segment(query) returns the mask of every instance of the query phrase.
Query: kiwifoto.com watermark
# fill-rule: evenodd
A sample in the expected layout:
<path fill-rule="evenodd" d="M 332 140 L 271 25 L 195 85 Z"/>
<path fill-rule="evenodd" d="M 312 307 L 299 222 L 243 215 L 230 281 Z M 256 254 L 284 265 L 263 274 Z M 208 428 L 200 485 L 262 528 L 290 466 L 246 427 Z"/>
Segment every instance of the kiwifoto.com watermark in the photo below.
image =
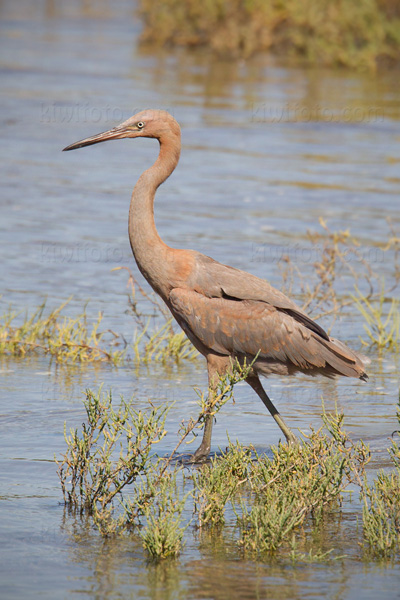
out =
<path fill-rule="evenodd" d="M 308 247 L 297 244 L 284 246 L 279 245 L 263 244 L 256 244 L 252 243 L 250 250 L 250 261 L 262 263 L 278 263 L 290 259 L 291 262 L 297 264 L 312 264 L 321 260 L 321 256 L 323 252 L 323 246 L 318 246 Z M 381 248 L 370 247 L 372 248 L 358 248 L 356 252 L 351 249 L 343 249 L 342 254 L 342 259 L 349 263 L 359 263 L 366 262 L 369 264 L 383 264 L 385 261 L 385 251 Z"/>
<path fill-rule="evenodd" d="M 41 123 L 47 124 L 54 123 L 112 123 L 124 121 L 133 115 L 147 109 L 146 107 L 134 107 L 128 109 L 110 105 L 95 106 L 87 102 L 85 103 L 77 103 L 68 105 L 56 103 L 49 104 L 45 103 L 41 103 Z M 162 109 L 173 115 L 173 107 L 162 107 Z"/>
<path fill-rule="evenodd" d="M 254 103 L 250 106 L 251 117 L 251 121 L 255 123 L 314 122 L 346 122 L 358 123 L 365 122 L 371 123 L 380 122 L 384 122 L 385 116 L 383 108 L 374 106 L 332 106 L 320 104 L 305 106 L 304 104 L 296 102 L 289 102 L 279 105 L 274 105 L 267 103 L 258 104 Z"/>
<path fill-rule="evenodd" d="M 67 245 L 63 245 L 56 243 L 42 243 L 41 248 L 41 261 L 44 262 L 65 264 L 66 263 L 103 263 L 120 264 L 132 259 L 132 255 L 128 250 L 118 246 L 108 245 L 101 246 L 88 243 L 79 243 Z"/>

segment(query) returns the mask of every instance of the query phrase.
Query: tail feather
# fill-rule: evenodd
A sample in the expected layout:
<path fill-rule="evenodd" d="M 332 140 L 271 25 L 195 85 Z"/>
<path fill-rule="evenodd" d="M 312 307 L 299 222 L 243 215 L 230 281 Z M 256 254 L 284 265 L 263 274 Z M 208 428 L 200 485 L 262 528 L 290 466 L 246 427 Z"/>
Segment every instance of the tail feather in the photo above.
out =
<path fill-rule="evenodd" d="M 372 362 L 366 356 L 357 353 L 350 349 L 343 343 L 331 337 L 328 342 L 320 338 L 320 342 L 324 347 L 323 357 L 327 363 L 336 371 L 342 375 L 350 377 L 356 377 L 365 381 L 369 378 L 365 371 L 365 366 Z"/>

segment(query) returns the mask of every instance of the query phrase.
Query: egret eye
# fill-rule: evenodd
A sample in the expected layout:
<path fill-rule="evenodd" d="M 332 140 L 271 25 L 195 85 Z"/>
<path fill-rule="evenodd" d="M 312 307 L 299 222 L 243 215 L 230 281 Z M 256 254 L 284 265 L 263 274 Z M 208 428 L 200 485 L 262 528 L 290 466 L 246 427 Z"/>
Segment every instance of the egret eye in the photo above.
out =
<path fill-rule="evenodd" d="M 138 129 L 142 129 L 144 126 L 145 125 L 144 122 L 141 121 L 137 123 L 137 127 Z"/>

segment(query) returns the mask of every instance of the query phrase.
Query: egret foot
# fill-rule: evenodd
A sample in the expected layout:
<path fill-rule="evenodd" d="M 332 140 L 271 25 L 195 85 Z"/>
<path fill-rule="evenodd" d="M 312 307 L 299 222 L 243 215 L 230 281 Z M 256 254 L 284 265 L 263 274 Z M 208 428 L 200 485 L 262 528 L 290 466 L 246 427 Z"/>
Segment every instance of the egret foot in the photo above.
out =
<path fill-rule="evenodd" d="M 286 436 L 286 440 L 289 446 L 290 445 L 298 445 L 300 444 L 300 440 L 289 430 L 289 432 L 290 432 L 288 436 Z"/>
<path fill-rule="evenodd" d="M 210 445 L 204 444 L 202 442 L 198 449 L 197 449 L 193 455 L 189 460 L 189 462 L 193 464 L 200 463 L 204 463 L 207 459 L 209 455 L 210 451 Z"/>
<path fill-rule="evenodd" d="M 211 446 L 211 441 L 213 421 L 213 416 L 209 414 L 205 416 L 205 422 L 202 442 L 190 460 L 191 463 L 196 463 L 205 462 L 208 458 Z"/>

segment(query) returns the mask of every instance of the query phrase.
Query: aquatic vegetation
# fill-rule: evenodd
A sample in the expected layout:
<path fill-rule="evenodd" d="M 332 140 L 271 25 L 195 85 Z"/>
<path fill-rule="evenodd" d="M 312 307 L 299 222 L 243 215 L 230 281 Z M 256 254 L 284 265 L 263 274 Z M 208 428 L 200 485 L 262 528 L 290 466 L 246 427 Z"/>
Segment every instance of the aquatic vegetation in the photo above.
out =
<path fill-rule="evenodd" d="M 98 332 L 102 321 L 102 313 L 98 314 L 97 319 L 90 326 L 86 310 L 74 318 L 62 316 L 61 313 L 70 300 L 68 300 L 45 316 L 45 303 L 44 301 L 32 315 L 26 314 L 23 322 L 19 325 L 13 325 L 19 314 L 11 308 L 0 317 L 0 355 L 24 356 L 34 352 L 41 352 L 55 358 L 58 362 L 81 362 L 104 361 L 110 362 L 116 365 L 122 362 L 125 354 L 125 350 L 114 350 L 112 346 L 120 337 L 113 332 L 107 332 L 111 337 L 111 341 L 105 342 L 106 332 Z"/>
<path fill-rule="evenodd" d="M 166 460 L 154 454 L 154 447 L 166 435 L 165 420 L 170 406 L 164 405 L 156 407 L 150 404 L 146 413 L 134 408 L 134 398 L 127 402 L 121 397 L 114 409 L 111 392 L 105 395 L 101 389 L 96 394 L 88 389 L 84 402 L 87 418 L 80 432 L 76 429 L 63 432 L 68 449 L 61 459 L 56 459 L 65 505 L 76 511 L 89 513 L 101 534 L 107 536 L 120 533 L 139 524 L 145 518 L 146 524 L 142 536 L 144 547 L 154 559 L 176 555 L 179 551 L 184 530 L 179 523 L 186 499 L 180 500 L 176 488 L 176 477 L 181 467 L 170 468 L 176 452 L 189 435 L 203 427 L 206 415 L 216 414 L 227 401 L 233 398 L 233 386 L 247 377 L 250 366 L 233 365 L 231 374 L 221 377 L 217 392 L 212 394 L 198 393 L 200 413 L 197 418 L 181 424 L 178 443 Z M 124 511 L 124 515 L 116 514 L 114 501 L 118 498 Z M 129 485 L 134 485 L 133 498 L 122 494 Z"/>
<path fill-rule="evenodd" d="M 360 312 L 363 316 L 366 322 L 364 328 L 368 336 L 367 341 L 361 340 L 365 346 L 375 346 L 379 349 L 399 350 L 400 334 L 400 320 L 399 301 L 394 298 L 387 299 L 385 292 L 384 286 L 382 283 L 382 290 L 378 301 L 373 302 L 360 292 L 356 286 L 357 296 L 352 296 Z M 384 308 L 386 302 L 390 304 L 389 310 L 385 313 Z"/>
<path fill-rule="evenodd" d="M 63 316 L 62 312 L 69 302 L 68 300 L 46 315 L 46 302 L 42 303 L 32 314 L 26 313 L 23 322 L 17 325 L 13 323 L 19 320 L 20 313 L 10 308 L 0 318 L 0 355 L 15 356 L 24 356 L 34 353 L 42 353 L 53 358 L 58 362 L 108 362 L 116 366 L 131 360 L 136 363 L 142 362 L 147 363 L 152 361 L 165 362 L 172 361 L 177 363 L 184 360 L 196 360 L 198 353 L 183 332 L 176 332 L 170 316 L 163 313 L 157 314 L 162 323 L 149 332 L 150 319 L 138 322 L 133 344 L 129 346 L 122 335 L 110 330 L 99 331 L 104 317 L 100 312 L 95 320 L 89 318 L 86 310 L 74 317 Z"/>
<path fill-rule="evenodd" d="M 65 431 L 64 435 L 68 450 L 60 461 L 56 459 L 64 500 L 67 505 L 80 511 L 88 510 L 98 516 L 108 518 L 109 514 L 105 512 L 126 486 L 136 480 L 140 474 L 144 474 L 149 467 L 153 445 L 159 442 L 166 434 L 164 426 L 168 406 L 153 407 L 145 414 L 141 411 L 135 410 L 133 402 L 127 402 L 121 397 L 118 406 L 114 409 L 111 393 L 103 394 L 101 388 L 96 395 L 88 389 L 84 403 L 88 422 L 83 424 L 81 433 L 76 429 L 71 429 L 69 434 Z"/>
<path fill-rule="evenodd" d="M 166 322 L 154 331 L 143 344 L 146 335 L 148 330 L 148 322 L 141 331 L 137 329 L 133 346 L 135 363 L 143 362 L 147 363 L 152 361 L 165 362 L 172 360 L 178 363 L 183 360 L 195 360 L 199 354 L 186 336 L 184 332 L 176 332 L 173 326 L 173 319 L 169 318 Z"/>
<path fill-rule="evenodd" d="M 307 553 L 301 552 L 298 549 L 298 545 L 294 535 L 292 541 L 290 544 L 290 556 L 292 563 L 297 563 L 301 562 L 308 563 L 321 563 L 328 562 L 332 560 L 341 560 L 347 556 L 344 555 L 333 556 L 334 548 L 327 551 L 318 550 L 314 551 L 311 547 Z"/>
<path fill-rule="evenodd" d="M 195 466 L 186 474 L 185 456 L 176 452 L 202 424 L 207 411 L 217 412 L 232 394 L 234 384 L 242 379 L 244 373 L 234 369 L 231 379 L 221 379 L 219 400 L 199 392 L 200 415 L 181 425 L 176 446 L 167 458 L 156 455 L 157 445 L 166 435 L 165 420 L 169 409 L 164 405 L 141 411 L 134 408 L 135 400 L 125 401 L 121 398 L 114 408 L 111 394 L 86 392 L 85 402 L 87 421 L 80 432 L 74 429 L 65 434 L 67 451 L 57 464 L 65 504 L 76 513 L 89 517 L 102 536 L 130 535 L 139 536 L 146 554 L 154 560 L 176 557 L 183 549 L 189 525 L 196 530 L 222 532 L 225 525 L 235 525 L 236 553 L 253 556 L 259 560 L 316 563 L 344 558 L 324 543 L 324 531 L 335 517 L 340 521 L 344 492 L 348 486 L 359 488 L 362 505 L 363 527 L 354 538 L 355 550 L 373 558 L 392 559 L 400 550 L 400 452 L 399 442 L 393 440 L 390 452 L 394 466 L 393 472 L 380 472 L 371 485 L 366 482 L 365 469 L 371 457 L 368 447 L 361 441 L 354 443 L 344 429 L 343 414 L 323 414 L 324 427 L 303 435 L 302 443 L 297 445 L 280 444 L 272 449 L 271 455 L 258 454 L 253 448 L 230 442 L 226 450 L 216 454 L 208 463 Z M 191 510 L 194 518 L 187 517 Z"/>
<path fill-rule="evenodd" d="M 382 558 L 387 558 L 393 556 L 400 547 L 400 469 L 395 472 L 389 473 L 380 472 L 377 477 L 372 486 L 365 485 L 365 503 L 363 509 L 363 525 L 364 541 L 369 553 Z"/>
<path fill-rule="evenodd" d="M 344 2 L 337 0 L 325 0 L 316 4 L 313 0 L 290 0 L 284 3 L 278 0 L 227 1 L 215 0 L 200 5 L 193 0 L 156 0 L 140 0 L 139 9 L 144 25 L 141 41 L 159 45 L 171 45 L 192 47 L 199 46 L 207 47 L 217 54 L 228 57 L 248 57 L 258 52 L 270 51 L 276 54 L 300 58 L 312 64 L 335 65 L 372 70 L 383 64 L 395 64 L 400 59 L 400 11 L 395 0 L 348 0 Z"/>
<path fill-rule="evenodd" d="M 180 499 L 176 481 L 176 470 L 164 474 L 162 478 L 158 478 L 158 485 L 154 493 L 152 502 L 147 504 L 143 512 L 146 521 L 146 525 L 140 533 L 143 542 L 143 546 L 150 557 L 157 560 L 177 556 L 180 552 L 183 546 L 183 535 L 188 525 L 182 527 L 182 514 L 185 507 L 187 496 Z"/>
<path fill-rule="evenodd" d="M 211 458 L 210 463 L 205 465 L 191 476 L 194 488 L 194 509 L 197 515 L 199 528 L 208 525 L 222 525 L 225 520 L 225 510 L 227 502 L 231 500 L 241 486 L 248 483 L 253 457 L 251 448 L 244 448 L 238 444 L 229 443 L 229 447 L 222 454 Z"/>
<path fill-rule="evenodd" d="M 241 501 L 241 515 L 237 518 L 241 529 L 240 545 L 245 551 L 258 554 L 274 552 L 291 537 L 294 531 L 305 523 L 307 518 L 312 517 L 315 526 L 320 522 L 326 510 L 339 500 L 344 489 L 351 483 L 360 481 L 369 458 L 368 448 L 362 443 L 354 444 L 342 427 L 343 415 L 331 415 L 323 414 L 325 430 L 312 431 L 301 445 L 282 445 L 272 448 L 273 457 L 258 457 L 254 464 L 251 479 L 252 496 L 250 501 Z"/>
<path fill-rule="evenodd" d="M 392 558 L 395 554 L 400 552 L 400 447 L 396 439 L 392 439 L 392 446 L 388 449 L 394 468 L 392 472 L 380 471 L 371 486 L 365 481 L 361 491 L 361 497 L 363 501 L 363 525 L 364 543 L 368 554 L 378 558 Z M 400 427 L 400 401 L 397 415 Z M 394 434 L 397 438 L 400 434 L 398 430 Z"/>

